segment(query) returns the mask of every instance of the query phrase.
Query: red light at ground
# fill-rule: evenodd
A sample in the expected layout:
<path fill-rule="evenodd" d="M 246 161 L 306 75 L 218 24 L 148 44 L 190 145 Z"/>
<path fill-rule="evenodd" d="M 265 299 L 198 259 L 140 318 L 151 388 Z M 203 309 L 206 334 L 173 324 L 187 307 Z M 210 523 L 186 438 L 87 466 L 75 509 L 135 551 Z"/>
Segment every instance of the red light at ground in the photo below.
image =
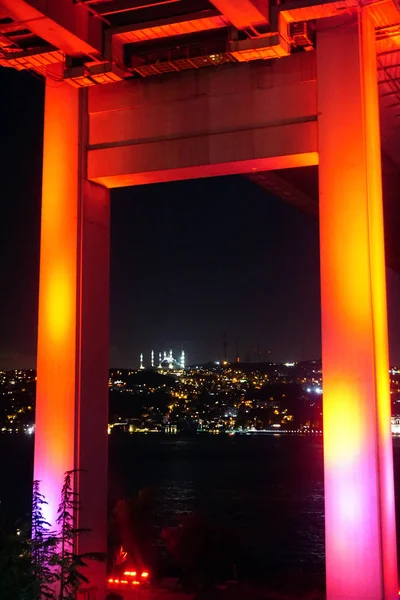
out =
<path fill-rule="evenodd" d="M 123 574 L 126 579 L 118 579 L 110 578 L 107 580 L 109 584 L 120 585 L 126 585 L 131 583 L 133 585 L 140 585 L 141 581 L 137 579 L 138 573 L 137 571 L 130 571 L 126 570 Z M 147 571 L 140 572 L 140 579 L 146 580 L 150 577 L 150 573 Z M 127 579 L 131 577 L 133 579 Z"/>

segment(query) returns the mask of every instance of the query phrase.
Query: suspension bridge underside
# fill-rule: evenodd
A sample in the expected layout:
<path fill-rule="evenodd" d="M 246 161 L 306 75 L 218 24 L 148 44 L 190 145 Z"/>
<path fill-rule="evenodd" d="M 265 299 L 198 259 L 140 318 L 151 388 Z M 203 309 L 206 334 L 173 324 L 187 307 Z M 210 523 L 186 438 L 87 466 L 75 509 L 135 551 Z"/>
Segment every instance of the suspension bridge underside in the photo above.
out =
<path fill-rule="evenodd" d="M 35 452 L 35 478 L 41 480 L 48 502 L 48 520 L 53 524 L 64 470 L 83 469 L 75 478 L 82 502 L 78 525 L 92 530 L 79 543 L 78 551 L 106 551 L 109 273 L 109 188 L 225 174 L 242 174 L 272 193 L 320 219 L 322 343 L 323 352 L 326 562 L 328 600 L 394 600 L 397 596 L 397 567 L 388 368 L 385 263 L 400 268 L 400 249 L 396 236 L 400 223 L 400 137 L 400 12 L 395 0 L 373 2 L 306 0 L 270 4 L 264 0 L 93 0 L 0 0 L 0 66 L 37 72 L 46 79 L 44 145 Z M 105 565 L 91 563 L 87 572 L 100 600 L 105 599 Z"/>

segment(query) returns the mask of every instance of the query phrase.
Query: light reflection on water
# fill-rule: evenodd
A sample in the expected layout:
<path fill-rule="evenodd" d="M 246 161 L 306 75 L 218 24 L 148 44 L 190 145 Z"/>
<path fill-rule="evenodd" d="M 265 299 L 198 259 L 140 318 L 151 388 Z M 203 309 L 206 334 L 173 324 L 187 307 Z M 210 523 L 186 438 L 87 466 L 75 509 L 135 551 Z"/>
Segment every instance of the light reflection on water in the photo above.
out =
<path fill-rule="evenodd" d="M 157 514 L 165 520 L 165 522 L 173 524 L 176 516 L 181 515 L 188 514 L 195 510 L 195 491 L 193 486 L 193 482 L 184 480 L 180 481 L 175 480 L 170 482 L 170 484 L 161 483 L 158 489 Z"/>
<path fill-rule="evenodd" d="M 175 437 L 131 437 L 111 440 L 110 466 L 113 473 L 112 479 L 124 482 L 123 494 L 127 496 L 148 485 L 157 491 L 156 510 L 160 528 L 176 523 L 183 514 L 197 513 L 227 526 L 239 537 L 246 559 L 255 572 L 278 568 L 305 569 L 319 574 L 324 567 L 323 476 L 321 438 L 272 436 L 198 437 L 183 440 Z M 135 465 L 135 477 L 128 477 L 133 461 Z"/>

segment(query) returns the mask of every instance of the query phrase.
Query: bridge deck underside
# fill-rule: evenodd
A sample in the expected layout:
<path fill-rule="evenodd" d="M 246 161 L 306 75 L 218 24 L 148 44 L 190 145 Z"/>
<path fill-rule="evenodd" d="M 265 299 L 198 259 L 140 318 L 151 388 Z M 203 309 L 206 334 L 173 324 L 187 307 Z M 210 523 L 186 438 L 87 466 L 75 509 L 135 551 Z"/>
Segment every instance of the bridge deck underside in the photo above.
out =
<path fill-rule="evenodd" d="M 228 66 L 219 70 L 201 70 L 144 81 L 128 81 L 112 86 L 100 86 L 89 89 L 89 124 L 88 178 L 109 187 L 166 181 L 176 179 L 241 173 L 313 165 L 317 163 L 317 121 L 315 59 L 314 55 L 304 53 L 278 61 Z"/>
<path fill-rule="evenodd" d="M 318 214 L 318 165 L 317 111 L 315 53 L 302 53 L 275 61 L 227 66 L 217 70 L 199 70 L 140 81 L 128 81 L 109 86 L 97 86 L 89 89 L 89 113 L 90 127 L 88 161 L 88 175 L 90 179 L 108 187 L 116 187 L 200 177 L 236 174 L 244 174 L 258 185 L 316 218 Z M 398 79 L 400 75 L 400 53 L 396 40 L 378 42 L 378 69 L 381 114 L 382 164 L 386 235 L 386 250 L 388 266 L 400 271 L 400 250 L 396 239 L 400 224 L 400 147 L 398 140 L 400 117 Z"/>

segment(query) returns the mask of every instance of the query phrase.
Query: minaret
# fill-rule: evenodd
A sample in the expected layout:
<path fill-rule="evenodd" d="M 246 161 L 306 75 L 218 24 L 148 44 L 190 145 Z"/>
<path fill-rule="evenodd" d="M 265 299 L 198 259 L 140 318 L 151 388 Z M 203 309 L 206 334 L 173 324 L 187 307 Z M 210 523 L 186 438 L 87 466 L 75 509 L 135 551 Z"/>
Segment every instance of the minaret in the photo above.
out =
<path fill-rule="evenodd" d="M 173 367 L 173 360 L 172 349 L 170 349 L 169 354 L 169 368 L 172 369 Z"/>
<path fill-rule="evenodd" d="M 164 351 L 163 356 L 163 361 L 166 361 L 167 359 L 167 355 L 166 351 Z"/>
<path fill-rule="evenodd" d="M 140 356 L 140 368 L 141 370 L 144 369 L 143 360 L 143 353 L 141 353 Z"/>
<path fill-rule="evenodd" d="M 162 354 L 163 353 L 159 352 L 159 363 L 158 368 L 161 369 L 162 365 Z"/>
<path fill-rule="evenodd" d="M 186 351 L 182 350 L 181 355 L 180 366 L 183 371 L 185 368 L 185 352 Z"/>
<path fill-rule="evenodd" d="M 151 350 L 151 366 L 153 369 L 155 365 L 154 358 L 154 350 Z"/>

